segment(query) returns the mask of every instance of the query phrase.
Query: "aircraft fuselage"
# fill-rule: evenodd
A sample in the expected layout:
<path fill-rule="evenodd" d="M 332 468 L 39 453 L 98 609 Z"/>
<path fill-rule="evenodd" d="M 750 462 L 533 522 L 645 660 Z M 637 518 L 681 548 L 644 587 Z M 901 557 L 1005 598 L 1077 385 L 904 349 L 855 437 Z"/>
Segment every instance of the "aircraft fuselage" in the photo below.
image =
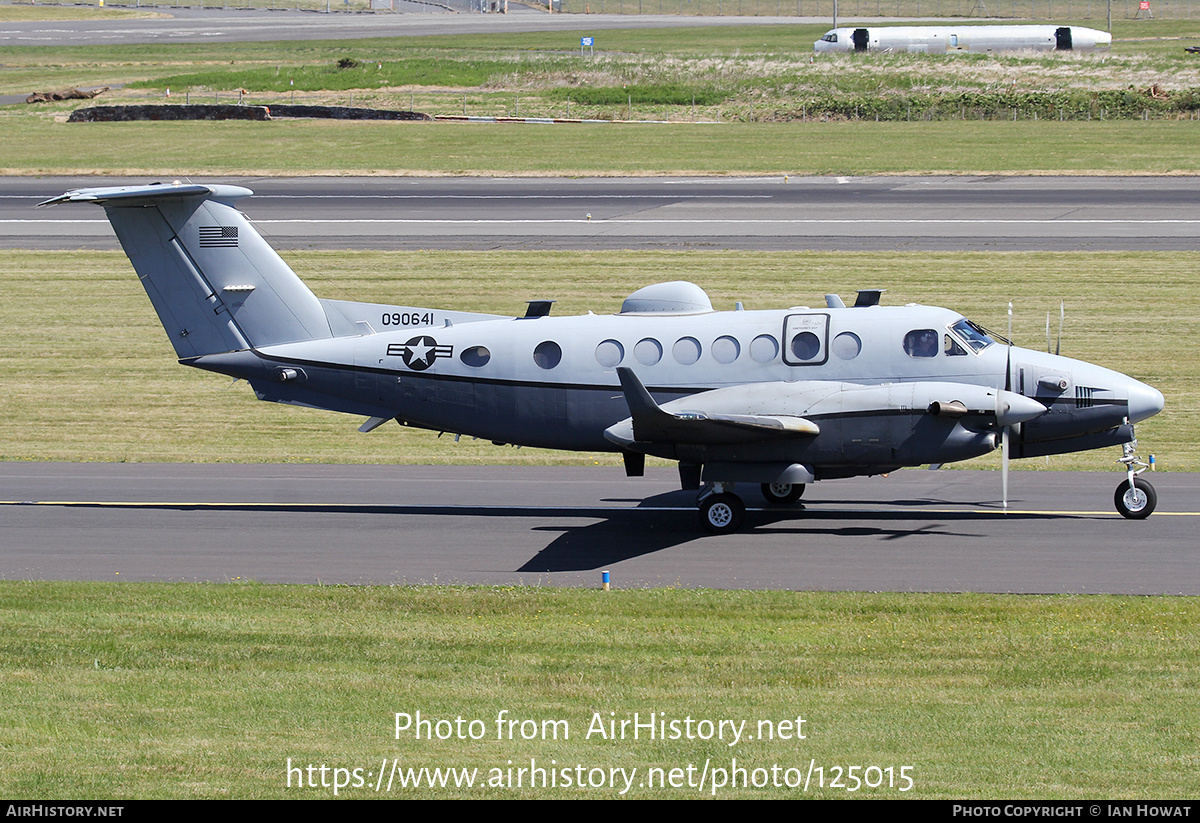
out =
<path fill-rule="evenodd" d="M 950 310 L 923 306 L 873 307 L 684 313 L 488 319 L 447 324 L 437 309 L 411 309 L 401 313 L 432 324 L 355 336 L 270 346 L 250 352 L 207 356 L 186 363 L 249 379 L 261 398 L 399 420 L 411 425 L 518 445 L 574 450 L 611 451 L 619 448 L 604 431 L 630 415 L 616 372 L 618 365 L 632 369 L 658 402 L 686 410 L 686 398 L 704 394 L 703 411 L 747 411 L 807 418 L 820 425 L 821 434 L 782 442 L 719 444 L 676 443 L 644 451 L 680 460 L 785 461 L 870 470 L 966 459 L 995 449 L 994 390 L 1007 388 L 1046 406 L 1046 413 L 1020 424 L 1016 456 L 1075 450 L 1074 438 L 1101 436 L 1107 446 L 1132 439 L 1125 426 L 1161 408 L 1161 394 L 1131 378 L 1095 365 L 982 339 L 975 331 L 963 339 L 964 317 Z M 929 415 L 930 402 L 970 401 L 971 413 L 957 417 Z M 383 326 L 382 314 L 370 326 Z"/>

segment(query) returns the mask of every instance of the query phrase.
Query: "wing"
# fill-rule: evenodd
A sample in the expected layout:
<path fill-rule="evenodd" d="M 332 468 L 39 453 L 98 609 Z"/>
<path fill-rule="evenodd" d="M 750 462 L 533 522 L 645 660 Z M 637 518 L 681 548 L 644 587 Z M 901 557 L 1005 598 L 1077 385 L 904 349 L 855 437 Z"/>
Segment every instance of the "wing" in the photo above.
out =
<path fill-rule="evenodd" d="M 703 411 L 708 391 L 689 398 L 685 401 L 696 409 L 669 411 L 660 407 L 631 369 L 618 366 L 617 371 L 625 397 L 631 412 L 631 417 L 609 428 L 604 434 L 610 441 L 627 448 L 636 443 L 704 444 L 709 445 L 757 442 L 774 438 L 813 437 L 821 431 L 816 424 L 801 417 L 782 415 L 738 414 Z"/>
<path fill-rule="evenodd" d="M 741 479 L 745 473 L 774 483 L 778 466 L 824 467 L 843 475 L 886 472 L 902 466 L 951 462 L 985 454 L 997 446 L 999 426 L 1009 426 L 1044 414 L 1048 408 L 1035 400 L 1007 391 L 963 383 L 923 381 L 866 385 L 831 381 L 759 382 L 708 390 L 659 405 L 630 368 L 616 369 L 632 416 L 605 429 L 605 437 L 626 452 L 643 453 L 696 465 L 743 466 L 735 472 L 726 470 L 727 479 Z"/>

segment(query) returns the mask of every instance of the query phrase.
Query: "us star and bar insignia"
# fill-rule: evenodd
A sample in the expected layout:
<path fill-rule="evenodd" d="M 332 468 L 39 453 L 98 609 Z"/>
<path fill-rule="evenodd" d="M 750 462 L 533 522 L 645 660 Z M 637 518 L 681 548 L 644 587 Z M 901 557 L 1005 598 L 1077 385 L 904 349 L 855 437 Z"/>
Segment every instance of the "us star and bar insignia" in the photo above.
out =
<path fill-rule="evenodd" d="M 438 345 L 435 339 L 427 335 L 421 335 L 412 338 L 404 344 L 394 343 L 388 345 L 387 350 L 388 356 L 398 356 L 402 357 L 404 364 L 411 369 L 419 371 L 429 368 L 438 357 L 452 357 L 453 347 L 449 345 Z"/>

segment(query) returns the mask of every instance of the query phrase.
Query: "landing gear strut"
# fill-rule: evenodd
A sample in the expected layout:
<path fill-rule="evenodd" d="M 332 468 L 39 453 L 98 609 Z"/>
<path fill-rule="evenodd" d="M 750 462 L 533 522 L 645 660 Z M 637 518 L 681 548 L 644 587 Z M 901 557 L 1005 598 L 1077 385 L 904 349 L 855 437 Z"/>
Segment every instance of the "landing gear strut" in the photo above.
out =
<path fill-rule="evenodd" d="M 1123 456 L 1117 461 L 1125 465 L 1127 477 L 1117 488 L 1114 495 L 1115 508 L 1123 517 L 1131 519 L 1145 519 L 1156 509 L 1157 497 L 1154 488 L 1148 481 L 1138 477 L 1149 467 L 1136 457 L 1136 440 L 1123 445 Z"/>

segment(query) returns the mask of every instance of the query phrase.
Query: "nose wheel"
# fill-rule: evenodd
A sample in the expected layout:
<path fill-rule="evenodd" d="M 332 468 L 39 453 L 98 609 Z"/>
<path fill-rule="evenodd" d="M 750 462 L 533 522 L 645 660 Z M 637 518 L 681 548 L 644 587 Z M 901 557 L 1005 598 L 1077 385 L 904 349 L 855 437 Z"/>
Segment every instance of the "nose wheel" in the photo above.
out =
<path fill-rule="evenodd" d="M 1114 494 L 1114 505 L 1119 514 L 1128 519 L 1145 519 L 1156 509 L 1157 497 L 1154 487 L 1146 480 L 1138 476 L 1148 467 L 1135 456 L 1136 440 L 1123 445 L 1123 456 L 1117 461 L 1125 465 L 1127 477 L 1117 488 Z"/>
<path fill-rule="evenodd" d="M 1155 489 L 1149 482 L 1140 478 L 1134 478 L 1131 485 L 1128 480 L 1122 482 L 1115 491 L 1114 500 L 1116 509 L 1123 517 L 1131 519 L 1143 519 L 1147 517 L 1154 511 L 1157 501 Z"/>

